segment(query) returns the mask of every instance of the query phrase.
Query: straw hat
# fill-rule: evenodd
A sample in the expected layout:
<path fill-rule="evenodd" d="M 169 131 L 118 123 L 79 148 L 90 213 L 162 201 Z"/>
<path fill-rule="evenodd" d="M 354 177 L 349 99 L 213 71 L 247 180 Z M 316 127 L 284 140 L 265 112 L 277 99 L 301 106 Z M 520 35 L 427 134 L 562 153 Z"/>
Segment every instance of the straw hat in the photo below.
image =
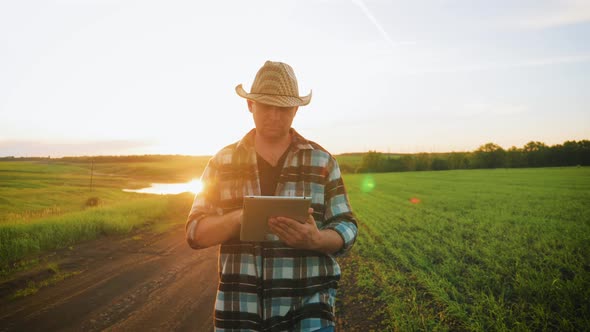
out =
<path fill-rule="evenodd" d="M 293 69 L 287 64 L 279 62 L 266 61 L 264 65 L 259 70 L 252 85 L 250 94 L 243 89 L 242 84 L 237 85 L 235 89 L 238 95 L 244 98 L 271 105 L 284 107 L 303 106 L 309 104 L 311 97 L 311 90 L 308 96 L 299 96 L 298 84 Z"/>

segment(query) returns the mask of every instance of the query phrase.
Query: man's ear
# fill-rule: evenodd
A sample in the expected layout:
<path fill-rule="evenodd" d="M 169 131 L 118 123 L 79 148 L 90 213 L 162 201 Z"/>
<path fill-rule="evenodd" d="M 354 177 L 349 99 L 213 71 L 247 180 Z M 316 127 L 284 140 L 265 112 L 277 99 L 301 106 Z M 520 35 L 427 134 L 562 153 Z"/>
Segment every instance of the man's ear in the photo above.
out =
<path fill-rule="evenodd" d="M 247 103 L 249 111 L 252 113 L 253 113 L 253 107 L 254 101 L 247 99 Z"/>

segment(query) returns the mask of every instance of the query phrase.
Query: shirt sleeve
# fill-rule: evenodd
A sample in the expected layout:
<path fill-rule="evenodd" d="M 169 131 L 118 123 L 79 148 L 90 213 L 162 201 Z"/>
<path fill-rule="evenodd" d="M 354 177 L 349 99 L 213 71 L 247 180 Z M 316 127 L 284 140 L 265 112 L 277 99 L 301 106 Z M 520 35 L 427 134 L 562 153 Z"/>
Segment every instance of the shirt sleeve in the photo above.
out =
<path fill-rule="evenodd" d="M 357 221 L 352 211 L 341 175 L 339 167 L 336 160 L 332 157 L 328 167 L 327 183 L 325 189 L 325 206 L 326 204 L 325 216 L 326 224 L 323 229 L 331 229 L 337 232 L 343 238 L 344 242 L 343 248 L 334 254 L 334 256 L 341 256 L 345 254 L 351 249 L 356 239 L 358 232 L 358 226 Z"/>
<path fill-rule="evenodd" d="M 219 198 L 217 186 L 217 168 L 215 165 L 215 160 L 212 158 L 208 163 L 200 178 L 202 185 L 202 190 L 195 195 L 191 209 L 189 213 L 185 227 L 187 243 L 194 249 L 203 249 L 198 244 L 194 242 L 194 238 L 196 227 L 199 221 L 207 216 L 217 214 L 217 209 Z"/>

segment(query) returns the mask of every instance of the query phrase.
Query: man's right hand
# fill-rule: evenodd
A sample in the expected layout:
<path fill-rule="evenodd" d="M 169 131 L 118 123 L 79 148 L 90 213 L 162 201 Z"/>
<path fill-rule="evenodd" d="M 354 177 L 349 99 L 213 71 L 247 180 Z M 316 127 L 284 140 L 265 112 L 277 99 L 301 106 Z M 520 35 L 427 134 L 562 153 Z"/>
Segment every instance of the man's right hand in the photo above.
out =
<path fill-rule="evenodd" d="M 227 214 L 228 218 L 232 220 L 228 221 L 235 225 L 236 223 L 240 228 L 243 220 L 243 209 L 237 209 L 239 210 L 235 210 Z M 239 232 L 239 227 L 238 230 Z"/>
<path fill-rule="evenodd" d="M 243 215 L 243 209 L 239 209 L 222 215 L 214 215 L 208 216 L 200 220 L 195 228 L 193 237 L 196 244 L 201 248 L 206 248 L 226 242 L 233 238 L 239 237 Z"/>

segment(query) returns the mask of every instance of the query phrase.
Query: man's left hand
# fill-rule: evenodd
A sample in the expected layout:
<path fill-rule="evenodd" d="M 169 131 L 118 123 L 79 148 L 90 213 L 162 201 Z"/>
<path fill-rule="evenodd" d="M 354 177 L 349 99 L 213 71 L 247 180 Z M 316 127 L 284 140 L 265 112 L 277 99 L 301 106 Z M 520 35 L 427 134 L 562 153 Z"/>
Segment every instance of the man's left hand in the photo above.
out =
<path fill-rule="evenodd" d="M 305 222 L 301 222 L 294 219 L 279 216 L 269 218 L 268 224 L 271 231 L 280 238 L 281 241 L 292 247 L 302 249 L 317 250 L 321 243 L 322 234 L 318 228 L 312 214 L 313 212 L 313 208 L 309 208 L 308 212 L 309 214 Z"/>

